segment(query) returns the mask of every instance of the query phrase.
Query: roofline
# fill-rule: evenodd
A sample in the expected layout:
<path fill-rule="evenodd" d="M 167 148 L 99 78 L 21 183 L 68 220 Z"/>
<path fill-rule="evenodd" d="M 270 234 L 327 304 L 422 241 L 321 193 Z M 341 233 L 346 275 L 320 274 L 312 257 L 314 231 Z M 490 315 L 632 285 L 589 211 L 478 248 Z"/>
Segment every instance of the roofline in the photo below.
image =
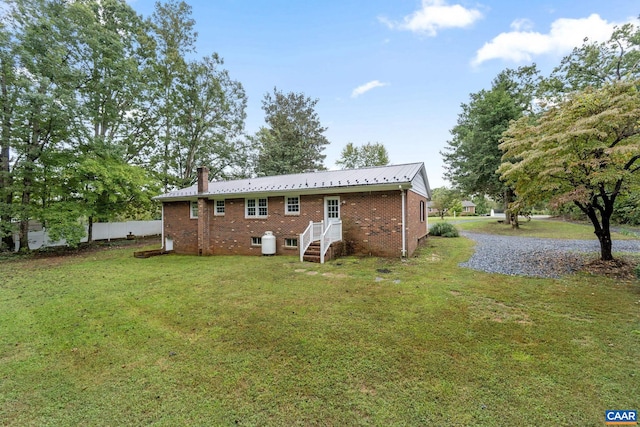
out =
<path fill-rule="evenodd" d="M 262 196 L 308 195 L 346 193 L 389 191 L 404 189 L 403 190 L 413 189 L 409 181 L 392 183 L 334 187 L 327 187 L 307 189 L 293 189 L 281 190 L 223 193 L 208 193 L 185 195 L 170 197 L 157 196 L 151 199 L 161 202 L 188 201 L 193 201 L 202 198 L 212 200 L 216 199 L 247 198 Z"/>

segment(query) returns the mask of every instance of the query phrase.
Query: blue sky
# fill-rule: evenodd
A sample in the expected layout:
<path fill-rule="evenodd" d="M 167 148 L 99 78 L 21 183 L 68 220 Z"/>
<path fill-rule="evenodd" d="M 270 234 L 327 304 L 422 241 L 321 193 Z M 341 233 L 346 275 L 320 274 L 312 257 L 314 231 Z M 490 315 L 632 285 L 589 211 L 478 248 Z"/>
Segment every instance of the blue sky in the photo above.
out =
<path fill-rule="evenodd" d="M 261 102 L 264 95 L 275 87 L 285 92 L 300 92 L 319 101 L 316 108 L 331 144 L 326 150 L 326 167 L 333 169 L 343 147 L 349 142 L 359 145 L 369 142 L 382 142 L 389 152 L 392 164 L 424 161 L 432 189 L 447 184 L 443 177 L 443 164 L 440 152 L 446 145 L 461 109 L 459 104 L 468 102 L 469 94 L 490 87 L 491 81 L 501 70 L 535 62 L 545 74 L 585 38 L 605 40 L 614 25 L 634 21 L 640 13 L 640 4 L 630 0 L 529 1 L 399 0 L 336 1 L 332 0 L 286 1 L 190 0 L 198 34 L 197 55 L 203 56 L 218 52 L 231 76 L 242 83 L 248 96 L 246 131 L 253 134 L 265 122 Z M 131 0 L 130 4 L 142 15 L 150 16 L 155 0 Z"/>

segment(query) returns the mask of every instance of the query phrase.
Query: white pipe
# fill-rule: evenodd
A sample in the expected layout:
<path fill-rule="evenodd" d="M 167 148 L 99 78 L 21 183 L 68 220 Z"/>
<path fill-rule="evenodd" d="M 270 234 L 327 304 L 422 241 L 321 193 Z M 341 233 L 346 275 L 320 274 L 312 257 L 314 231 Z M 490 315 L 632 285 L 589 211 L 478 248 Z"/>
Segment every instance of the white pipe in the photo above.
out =
<path fill-rule="evenodd" d="M 162 203 L 161 214 L 161 249 L 165 249 L 164 223 L 164 203 Z"/>
<path fill-rule="evenodd" d="M 400 186 L 401 195 L 402 203 L 402 257 L 406 257 L 406 234 L 405 215 L 406 217 L 405 208 L 405 192 L 402 188 L 402 186 Z"/>

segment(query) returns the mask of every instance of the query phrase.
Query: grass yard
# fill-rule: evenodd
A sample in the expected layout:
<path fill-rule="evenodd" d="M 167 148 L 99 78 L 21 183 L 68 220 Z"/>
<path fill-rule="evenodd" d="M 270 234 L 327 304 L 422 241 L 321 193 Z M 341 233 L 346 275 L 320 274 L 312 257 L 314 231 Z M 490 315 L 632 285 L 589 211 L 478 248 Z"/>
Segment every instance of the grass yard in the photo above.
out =
<path fill-rule="evenodd" d="M 460 230 L 488 234 L 511 236 L 566 239 L 597 240 L 593 230 L 593 226 L 589 223 L 580 223 L 558 220 L 553 218 L 547 219 L 541 219 L 535 218 L 530 221 L 520 218 L 520 228 L 514 229 L 510 226 L 503 223 L 499 223 L 497 218 L 468 216 L 459 218 L 452 218 L 445 217 L 444 222 L 451 222 Z M 613 232 L 611 237 L 615 240 L 621 240 L 636 239 L 639 237 L 628 232 L 627 234 Z M 429 218 L 430 223 L 443 222 L 439 217 L 435 220 Z"/>
<path fill-rule="evenodd" d="M 131 249 L 116 249 L 73 256 L 0 262 L 0 418 L 2 425 L 290 425 L 603 426 L 605 409 L 640 409 L 640 284 L 581 274 L 552 280 L 485 274 L 457 267 L 472 254 L 472 242 L 465 239 L 433 238 L 409 261 L 345 258 L 322 265 L 298 262 L 294 257 L 227 257 L 163 256 L 143 260 L 133 258 Z"/>

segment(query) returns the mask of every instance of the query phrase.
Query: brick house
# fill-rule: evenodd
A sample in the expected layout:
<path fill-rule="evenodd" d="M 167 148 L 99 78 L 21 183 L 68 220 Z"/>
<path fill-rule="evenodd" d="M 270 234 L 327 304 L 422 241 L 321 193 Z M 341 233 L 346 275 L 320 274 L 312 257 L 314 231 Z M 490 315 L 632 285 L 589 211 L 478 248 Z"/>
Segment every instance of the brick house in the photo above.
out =
<path fill-rule="evenodd" d="M 463 215 L 474 215 L 475 213 L 476 204 L 470 201 L 466 200 L 465 200 L 461 202 L 461 204 L 463 209 L 461 213 Z M 429 201 L 427 205 L 428 205 L 428 213 L 436 215 L 439 214 L 439 210 L 437 209 L 433 206 L 433 202 Z"/>
<path fill-rule="evenodd" d="M 324 242 L 321 259 L 324 263 L 326 250 L 387 257 L 411 256 L 428 231 L 427 202 L 431 193 L 423 163 L 406 164 L 348 170 L 327 171 L 226 181 L 209 182 L 207 168 L 198 168 L 198 181 L 196 185 L 161 195 L 154 198 L 162 203 L 163 248 L 177 253 L 207 255 L 226 254 L 263 255 L 262 241 L 266 232 L 271 232 L 275 238 L 274 254 L 303 255 L 314 242 Z M 333 235 L 332 241 L 323 240 L 322 235 Z"/>
<path fill-rule="evenodd" d="M 474 215 L 475 213 L 476 204 L 470 201 L 466 200 L 462 202 L 463 211 L 462 214 L 465 215 Z"/>

